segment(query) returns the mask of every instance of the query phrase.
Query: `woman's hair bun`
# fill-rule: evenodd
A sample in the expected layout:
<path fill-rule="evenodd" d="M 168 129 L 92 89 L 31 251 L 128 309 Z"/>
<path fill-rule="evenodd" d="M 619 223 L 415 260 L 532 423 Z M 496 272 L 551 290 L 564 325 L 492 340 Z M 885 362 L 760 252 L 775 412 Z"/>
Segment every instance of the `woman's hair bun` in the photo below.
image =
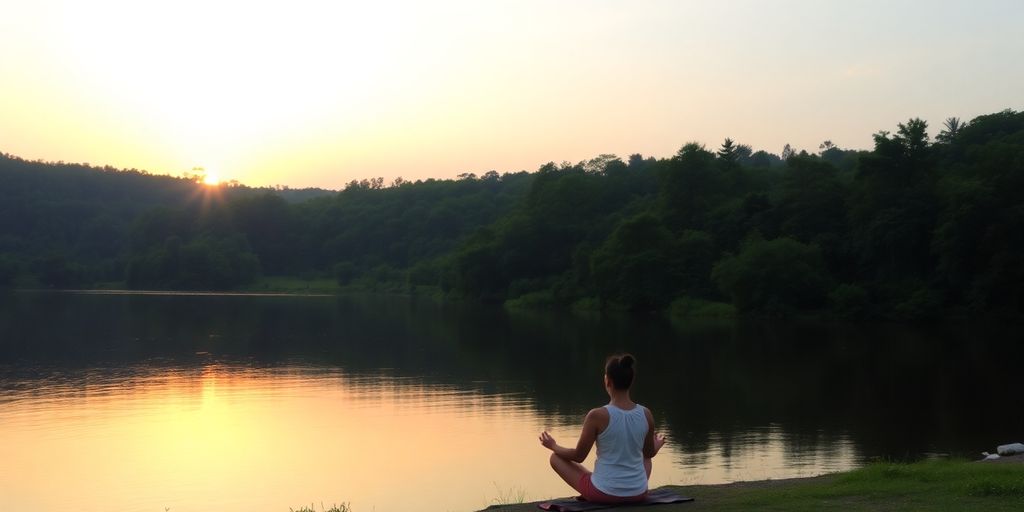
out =
<path fill-rule="evenodd" d="M 606 361 L 605 370 L 606 375 L 610 378 L 615 389 L 624 390 L 629 389 L 632 383 L 634 376 L 634 368 L 635 358 L 629 354 L 610 356 Z"/>

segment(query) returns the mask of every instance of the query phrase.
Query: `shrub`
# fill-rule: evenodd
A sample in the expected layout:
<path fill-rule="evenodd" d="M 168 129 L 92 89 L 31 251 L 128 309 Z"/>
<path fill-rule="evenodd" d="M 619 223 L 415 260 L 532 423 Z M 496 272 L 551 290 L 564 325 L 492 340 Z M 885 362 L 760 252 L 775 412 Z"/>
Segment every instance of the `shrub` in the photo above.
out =
<path fill-rule="evenodd" d="M 869 301 L 867 292 L 860 286 L 845 283 L 839 285 L 829 293 L 828 298 L 833 311 L 840 316 L 848 318 L 861 318 L 866 312 Z"/>
<path fill-rule="evenodd" d="M 774 313 L 787 312 L 794 309 L 815 308 L 823 304 L 829 285 L 830 279 L 817 246 L 805 244 L 792 239 L 783 237 L 768 241 L 758 238 L 746 241 L 737 255 L 725 257 L 714 265 L 712 279 L 724 294 L 730 297 L 738 311 L 758 311 Z"/>
<path fill-rule="evenodd" d="M 736 316 L 736 309 L 733 305 L 719 302 L 710 301 L 688 297 L 682 297 L 672 302 L 669 309 L 670 313 L 674 317 L 692 317 L 715 318 L 731 318 Z"/>
<path fill-rule="evenodd" d="M 344 286 L 350 283 L 356 274 L 356 268 L 354 264 L 347 261 L 336 263 L 333 268 L 333 274 L 339 286 Z"/>
<path fill-rule="evenodd" d="M 540 309 L 552 307 L 557 304 L 554 294 L 549 290 L 530 292 L 513 299 L 505 300 L 504 307 L 512 309 Z"/>

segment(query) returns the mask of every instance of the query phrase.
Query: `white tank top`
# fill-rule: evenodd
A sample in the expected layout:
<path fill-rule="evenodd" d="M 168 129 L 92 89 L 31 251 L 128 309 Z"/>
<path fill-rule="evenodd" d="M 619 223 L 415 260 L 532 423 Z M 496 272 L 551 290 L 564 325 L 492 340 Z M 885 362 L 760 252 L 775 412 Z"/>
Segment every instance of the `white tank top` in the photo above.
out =
<path fill-rule="evenodd" d="M 643 446 L 649 427 L 644 408 L 638 404 L 631 410 L 624 410 L 610 404 L 604 406 L 609 413 L 610 419 L 607 428 L 599 434 L 596 440 L 597 450 L 597 457 L 591 481 L 596 488 L 608 495 L 624 497 L 638 496 L 647 490 L 647 477 L 643 462 Z"/>

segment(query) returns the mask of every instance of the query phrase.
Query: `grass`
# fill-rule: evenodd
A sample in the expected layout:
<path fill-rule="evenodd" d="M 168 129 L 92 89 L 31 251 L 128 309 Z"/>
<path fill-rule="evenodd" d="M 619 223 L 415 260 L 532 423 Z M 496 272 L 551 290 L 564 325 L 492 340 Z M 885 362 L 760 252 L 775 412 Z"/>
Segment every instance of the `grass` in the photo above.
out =
<path fill-rule="evenodd" d="M 494 486 L 497 492 L 497 497 L 492 500 L 494 505 L 504 505 L 521 504 L 525 502 L 526 492 L 522 487 L 517 486 L 513 486 L 506 490 L 498 486 L 498 484 L 494 482 Z"/>
<path fill-rule="evenodd" d="M 805 511 L 839 508 L 850 511 L 863 510 L 982 510 L 991 511 L 1024 509 L 1024 468 L 1017 465 L 978 464 L 959 461 L 929 461 L 913 464 L 878 463 L 855 471 L 824 478 L 739 492 L 721 498 L 721 505 L 714 510 L 780 510 Z M 691 493 L 696 496 L 700 490 L 694 489 Z"/>
<path fill-rule="evenodd" d="M 325 508 L 321 502 L 320 509 L 317 509 L 312 505 L 308 507 L 302 507 L 298 509 L 289 509 L 290 512 L 351 512 L 351 509 L 347 503 L 343 503 L 340 505 L 332 504 L 331 508 Z"/>
<path fill-rule="evenodd" d="M 845 512 L 918 510 L 931 511 L 979 511 L 992 512 L 1024 510 L 1024 464 L 986 464 L 949 460 L 920 462 L 912 464 L 878 463 L 854 471 L 813 478 L 739 483 L 723 485 L 673 486 L 668 487 L 681 494 L 697 498 L 693 503 L 659 506 L 658 512 L 688 511 L 797 511 L 841 510 Z M 534 503 L 492 509 L 504 512 L 535 510 Z M 628 507 L 617 510 L 634 510 Z"/>

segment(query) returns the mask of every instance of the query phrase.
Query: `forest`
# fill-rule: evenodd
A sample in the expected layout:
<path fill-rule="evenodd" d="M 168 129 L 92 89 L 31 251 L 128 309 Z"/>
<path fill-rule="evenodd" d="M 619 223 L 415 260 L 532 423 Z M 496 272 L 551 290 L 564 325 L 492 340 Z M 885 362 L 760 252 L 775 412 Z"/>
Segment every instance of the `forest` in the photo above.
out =
<path fill-rule="evenodd" d="M 330 279 L 339 290 L 370 290 L 431 295 L 445 299 L 502 303 L 511 308 L 566 308 L 601 311 L 666 311 L 683 316 L 780 315 L 813 314 L 915 321 L 949 315 L 1022 317 L 1024 308 L 1024 112 L 1007 110 L 964 121 L 950 117 L 932 139 L 927 122 L 915 118 L 873 135 L 873 150 L 847 150 L 825 140 L 814 154 L 785 148 L 779 156 L 729 139 L 713 147 L 690 141 L 669 158 L 604 155 L 580 163 L 547 163 L 534 172 L 463 174 L 456 179 L 396 180 L 386 185 L 381 178 L 350 181 L 343 190 L 253 188 L 238 184 L 205 185 L 194 176 L 174 177 L 88 165 L 30 161 L 0 153 L 0 288 L 121 288 L 174 290 L 246 290 L 271 277 L 288 277 L 300 282 Z"/>

